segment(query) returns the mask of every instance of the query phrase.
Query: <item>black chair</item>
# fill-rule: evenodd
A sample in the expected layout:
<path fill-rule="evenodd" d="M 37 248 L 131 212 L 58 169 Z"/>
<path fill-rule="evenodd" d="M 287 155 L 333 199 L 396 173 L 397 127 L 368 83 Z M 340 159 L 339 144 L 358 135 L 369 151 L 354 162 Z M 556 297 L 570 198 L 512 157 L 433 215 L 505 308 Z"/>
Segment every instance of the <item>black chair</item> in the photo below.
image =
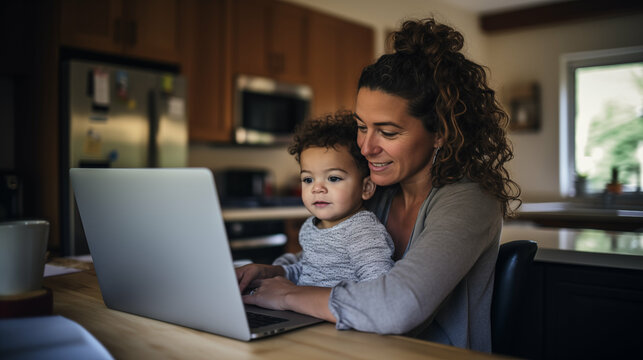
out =
<path fill-rule="evenodd" d="M 528 280 L 529 270 L 537 250 L 536 242 L 529 240 L 517 240 L 500 245 L 495 271 L 495 278 L 491 308 L 492 352 L 507 355 L 516 355 L 514 347 L 517 325 L 517 319 L 521 303 L 521 299 L 525 285 Z"/>

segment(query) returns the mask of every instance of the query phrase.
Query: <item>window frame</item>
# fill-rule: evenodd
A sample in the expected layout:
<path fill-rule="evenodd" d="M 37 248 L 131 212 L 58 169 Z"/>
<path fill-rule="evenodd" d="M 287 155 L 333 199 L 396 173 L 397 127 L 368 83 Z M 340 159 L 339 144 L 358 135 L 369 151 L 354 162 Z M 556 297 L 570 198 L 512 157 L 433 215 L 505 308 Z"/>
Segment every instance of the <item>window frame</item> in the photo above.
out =
<path fill-rule="evenodd" d="M 560 58 L 560 114 L 560 120 L 559 176 L 560 196 L 565 197 L 574 197 L 575 163 L 575 128 L 576 106 L 575 71 L 579 68 L 597 66 L 615 65 L 639 62 L 643 62 L 643 46 L 629 47 L 563 54 Z"/>

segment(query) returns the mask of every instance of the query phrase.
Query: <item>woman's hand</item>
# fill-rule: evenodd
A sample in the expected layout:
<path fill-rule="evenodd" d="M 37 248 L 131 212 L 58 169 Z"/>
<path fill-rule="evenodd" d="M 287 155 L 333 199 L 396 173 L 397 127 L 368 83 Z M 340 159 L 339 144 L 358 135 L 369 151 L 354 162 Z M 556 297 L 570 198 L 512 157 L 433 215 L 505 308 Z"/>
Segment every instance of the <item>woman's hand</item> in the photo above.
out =
<path fill-rule="evenodd" d="M 258 280 L 252 284 L 257 286 L 248 294 L 242 296 L 243 302 L 249 304 L 276 310 L 289 310 L 319 318 L 331 322 L 336 322 L 335 318 L 328 306 L 331 290 L 331 288 L 304 286 L 298 286 L 281 276 L 269 278 L 268 279 Z"/>
<path fill-rule="evenodd" d="M 276 310 L 288 310 L 285 300 L 287 294 L 297 290 L 297 286 L 292 282 L 281 276 L 267 278 L 269 279 L 258 280 L 253 283 L 254 289 L 248 294 L 242 296 L 244 303 Z"/>
<path fill-rule="evenodd" d="M 257 280 L 270 278 L 272 277 L 285 275 L 284 269 L 280 266 L 257 264 L 249 264 L 235 269 L 236 275 L 239 285 L 240 291 L 243 292 L 248 286 L 252 287 L 256 287 L 257 285 L 253 283 Z"/>

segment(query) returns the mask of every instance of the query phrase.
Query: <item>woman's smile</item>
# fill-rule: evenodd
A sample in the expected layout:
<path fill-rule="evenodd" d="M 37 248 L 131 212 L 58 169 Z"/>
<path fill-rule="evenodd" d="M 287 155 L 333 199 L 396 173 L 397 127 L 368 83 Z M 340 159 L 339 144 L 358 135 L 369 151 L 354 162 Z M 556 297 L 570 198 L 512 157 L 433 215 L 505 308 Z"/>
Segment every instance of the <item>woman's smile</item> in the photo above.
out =
<path fill-rule="evenodd" d="M 369 167 L 372 172 L 377 172 L 386 170 L 388 167 L 390 165 L 394 162 L 390 161 L 386 162 L 375 162 L 369 161 Z"/>

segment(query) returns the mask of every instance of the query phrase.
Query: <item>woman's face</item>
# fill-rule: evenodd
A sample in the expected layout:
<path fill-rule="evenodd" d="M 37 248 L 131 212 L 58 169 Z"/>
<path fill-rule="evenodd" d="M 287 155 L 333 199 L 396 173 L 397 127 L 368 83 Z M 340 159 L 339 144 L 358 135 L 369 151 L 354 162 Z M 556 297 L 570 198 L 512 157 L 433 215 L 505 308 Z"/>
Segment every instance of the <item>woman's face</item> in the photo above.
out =
<path fill-rule="evenodd" d="M 405 184 L 430 182 L 430 171 L 433 152 L 439 141 L 434 134 L 427 131 L 419 119 L 408 114 L 407 109 L 408 102 L 403 98 L 380 91 L 363 88 L 358 91 L 356 103 L 356 118 L 358 129 L 357 141 L 362 153 L 368 161 L 372 180 L 376 185 L 384 186 L 398 183 Z"/>

